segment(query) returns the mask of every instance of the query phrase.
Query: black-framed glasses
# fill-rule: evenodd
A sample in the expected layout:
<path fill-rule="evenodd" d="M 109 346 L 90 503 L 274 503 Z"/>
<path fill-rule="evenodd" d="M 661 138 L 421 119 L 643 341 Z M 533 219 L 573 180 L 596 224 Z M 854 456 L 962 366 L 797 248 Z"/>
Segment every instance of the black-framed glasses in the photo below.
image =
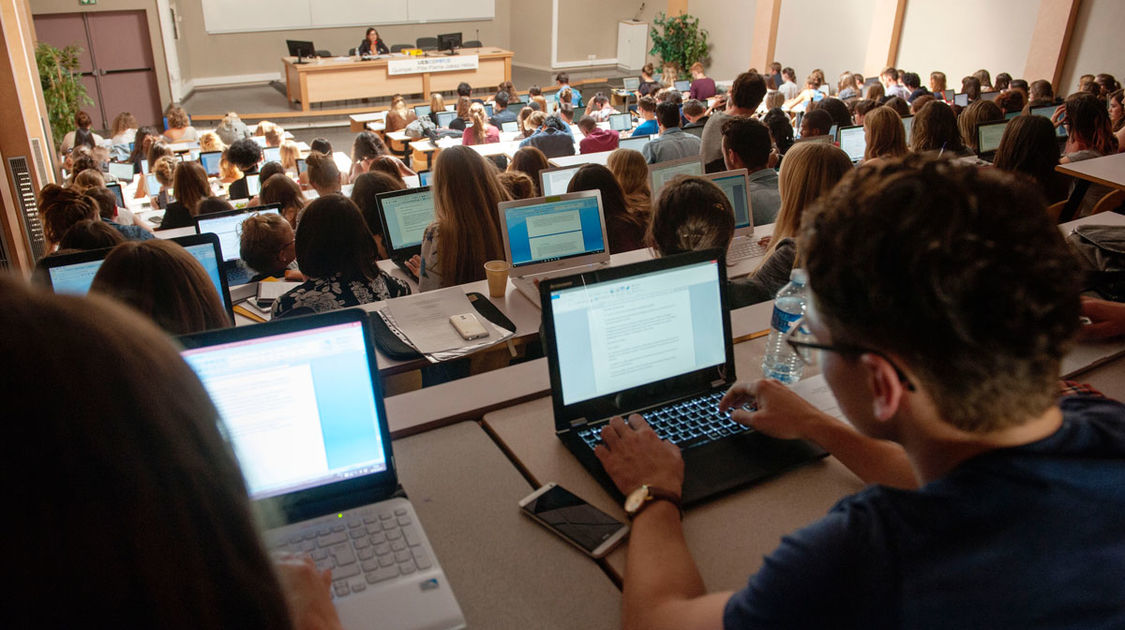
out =
<path fill-rule="evenodd" d="M 881 357 L 891 365 L 903 386 L 910 392 L 917 390 L 905 373 L 891 358 L 881 351 L 870 348 L 843 344 L 833 345 L 818 342 L 807 325 L 806 317 L 802 317 L 793 323 L 783 338 L 805 365 L 815 365 L 816 361 L 815 351 L 828 351 L 848 355 L 860 355 L 868 353 Z"/>

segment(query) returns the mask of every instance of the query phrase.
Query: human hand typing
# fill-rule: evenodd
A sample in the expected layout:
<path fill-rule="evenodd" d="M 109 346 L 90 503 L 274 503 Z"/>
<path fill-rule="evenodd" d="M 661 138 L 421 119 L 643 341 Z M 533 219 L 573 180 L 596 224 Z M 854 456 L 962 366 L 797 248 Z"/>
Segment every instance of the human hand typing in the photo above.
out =
<path fill-rule="evenodd" d="M 643 484 L 673 492 L 681 492 L 684 476 L 684 465 L 680 449 L 672 443 L 661 440 L 639 414 L 632 414 L 627 423 L 621 417 L 614 417 L 602 432 L 602 443 L 595 450 L 595 454 L 620 491 L 627 495 Z"/>
<path fill-rule="evenodd" d="M 342 627 L 330 595 L 331 582 L 331 570 L 319 571 L 310 557 L 291 554 L 284 554 L 275 558 L 275 563 L 294 626 L 298 630 L 336 630 Z"/>
<path fill-rule="evenodd" d="M 816 423 L 833 422 L 832 418 L 815 407 L 777 381 L 763 379 L 752 382 L 739 382 L 730 388 L 719 404 L 720 411 L 730 411 L 733 420 L 775 438 L 784 439 L 810 439 Z M 752 411 L 741 408 L 749 402 L 758 408 Z"/>

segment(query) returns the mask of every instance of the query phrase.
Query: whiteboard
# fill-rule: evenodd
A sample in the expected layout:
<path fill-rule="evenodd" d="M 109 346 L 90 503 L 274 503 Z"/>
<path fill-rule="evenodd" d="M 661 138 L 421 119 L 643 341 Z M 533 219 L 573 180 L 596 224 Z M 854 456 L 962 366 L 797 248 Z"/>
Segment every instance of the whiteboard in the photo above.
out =
<path fill-rule="evenodd" d="M 202 0 L 202 4 L 206 31 L 211 34 L 336 27 L 360 27 L 397 24 L 490 20 L 495 18 L 495 0 L 381 0 L 375 3 L 366 0 Z"/>

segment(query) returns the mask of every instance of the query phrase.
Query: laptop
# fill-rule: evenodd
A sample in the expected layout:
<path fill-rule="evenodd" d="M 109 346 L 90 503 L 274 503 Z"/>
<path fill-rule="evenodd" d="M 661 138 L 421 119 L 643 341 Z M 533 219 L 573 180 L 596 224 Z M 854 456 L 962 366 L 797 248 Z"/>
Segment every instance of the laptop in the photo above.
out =
<path fill-rule="evenodd" d="M 1010 120 L 1018 116 L 1023 112 L 1020 111 L 1014 111 L 1010 112 L 1007 112 L 1004 116 L 1006 120 Z"/>
<path fill-rule="evenodd" d="M 991 101 L 997 100 L 1001 93 L 1000 91 L 992 91 L 988 92 L 982 92 L 980 95 L 981 99 Z"/>
<path fill-rule="evenodd" d="M 132 182 L 134 175 L 134 165 L 130 163 L 109 162 L 108 167 L 108 173 L 123 182 Z"/>
<path fill-rule="evenodd" d="M 842 127 L 838 130 L 837 141 L 841 149 L 846 152 L 854 165 L 863 160 L 866 148 L 866 140 L 865 131 L 863 125 L 850 126 Z"/>
<path fill-rule="evenodd" d="M 220 164 L 222 156 L 222 151 L 214 151 L 210 152 L 201 152 L 198 160 L 208 176 L 214 177 L 220 175 Z"/>
<path fill-rule="evenodd" d="M 418 105 L 413 107 L 416 117 L 420 118 L 424 116 L 428 116 L 432 110 L 430 105 Z"/>
<path fill-rule="evenodd" d="M 609 126 L 611 130 L 618 131 L 629 131 L 632 127 L 632 116 L 626 112 L 621 114 L 612 114 L 609 118 Z"/>
<path fill-rule="evenodd" d="M 954 104 L 962 107 L 966 107 L 969 105 L 969 101 L 968 94 L 964 93 L 959 93 L 954 95 L 954 99 L 953 100 Z"/>
<path fill-rule="evenodd" d="M 518 121 L 509 121 L 501 123 L 501 131 L 506 133 L 517 132 L 518 130 Z"/>
<path fill-rule="evenodd" d="M 910 115 L 902 117 L 902 123 L 904 127 L 905 137 L 905 141 L 908 147 L 911 141 L 912 129 L 914 119 L 914 115 Z"/>
<path fill-rule="evenodd" d="M 840 126 L 836 124 L 832 124 L 829 129 L 828 135 L 833 138 L 837 138 L 837 132 Z"/>
<path fill-rule="evenodd" d="M 280 163 L 281 159 L 280 154 L 280 147 L 267 147 L 263 149 L 263 162 L 276 162 Z"/>
<path fill-rule="evenodd" d="M 691 81 L 687 80 L 679 80 L 674 82 L 674 89 L 680 92 L 688 92 L 690 89 Z"/>
<path fill-rule="evenodd" d="M 441 128 L 447 128 L 451 122 L 457 118 L 456 112 L 451 112 L 447 111 L 445 112 L 438 112 L 436 118 L 437 118 L 436 125 Z"/>
<path fill-rule="evenodd" d="M 548 278 L 586 271 L 607 265 L 611 259 L 600 190 L 593 190 L 499 203 L 498 209 L 506 259 L 511 267 L 510 275 L 513 285 L 526 297 L 538 306 L 540 295 L 536 283 Z"/>
<path fill-rule="evenodd" d="M 267 140 L 264 135 L 261 136 L 256 135 L 250 136 L 251 140 L 255 142 L 260 148 L 264 149 L 267 145 Z"/>
<path fill-rule="evenodd" d="M 195 217 L 196 229 L 197 234 L 213 234 L 217 236 L 225 279 L 229 285 L 235 286 L 248 283 L 254 274 L 240 259 L 242 223 L 253 214 L 280 214 L 280 204 L 269 205 L 252 207 L 202 215 Z"/>
<path fill-rule="evenodd" d="M 648 165 L 652 199 L 656 200 L 665 184 L 676 176 L 683 175 L 704 175 L 704 165 L 700 156 L 684 158 L 656 163 Z"/>
<path fill-rule="evenodd" d="M 955 94 L 954 90 L 950 89 L 947 89 L 942 91 L 941 97 L 943 101 L 947 102 L 953 102 Z"/>
<path fill-rule="evenodd" d="M 127 208 L 125 201 L 121 183 L 119 182 L 106 182 L 105 187 L 113 193 L 115 197 L 115 202 L 118 208 Z"/>
<path fill-rule="evenodd" d="M 46 272 L 44 276 L 52 290 L 56 293 L 82 296 L 87 294 L 94 278 L 102 263 L 112 248 L 100 249 L 46 257 L 39 261 L 38 266 Z M 220 273 L 219 239 L 215 234 L 198 234 L 167 239 L 181 245 L 204 267 L 222 301 L 229 318 L 234 321 L 229 287 L 224 274 Z"/>
<path fill-rule="evenodd" d="M 577 165 L 549 168 L 540 171 L 541 187 L 544 196 L 561 195 L 566 193 L 570 181 L 576 173 L 584 164 L 577 164 Z"/>
<path fill-rule="evenodd" d="M 431 182 L 432 175 L 432 171 L 418 171 L 419 182 L 419 186 L 429 186 Z"/>
<path fill-rule="evenodd" d="M 633 92 L 639 89 L 640 81 L 639 77 L 627 77 L 623 79 L 623 90 L 630 92 Z"/>
<path fill-rule="evenodd" d="M 733 266 L 744 260 L 764 256 L 766 249 L 754 237 L 754 227 L 748 176 L 746 168 L 705 174 L 702 176 L 715 183 L 723 192 L 732 206 L 735 222 L 734 236 L 727 250 L 726 259 L 727 266 Z"/>
<path fill-rule="evenodd" d="M 725 270 L 721 250 L 702 250 L 540 282 L 544 350 L 548 360 L 556 436 L 614 497 L 623 498 L 593 454 L 603 428 L 610 418 L 640 412 L 661 438 L 670 440 L 681 448 L 685 466 L 683 501 L 687 506 L 818 459 L 827 453 L 807 442 L 776 440 L 736 423 L 716 409 L 719 401 L 736 379 Z"/>
<path fill-rule="evenodd" d="M 509 103 L 506 109 L 507 111 L 518 115 L 522 110 L 522 108 L 526 106 L 524 102 L 516 102 Z"/>
<path fill-rule="evenodd" d="M 1030 113 L 1033 115 L 1043 116 L 1049 119 L 1051 119 L 1057 107 L 1056 105 L 1049 105 L 1045 106 L 1041 106 L 1030 109 Z M 1067 136 L 1066 125 L 1059 124 L 1061 125 L 1056 126 L 1056 137 L 1064 140 Z"/>
<path fill-rule="evenodd" d="M 492 105 L 487 105 L 487 104 L 483 106 L 487 117 L 492 117 L 494 114 L 494 110 Z"/>
<path fill-rule="evenodd" d="M 406 261 L 420 253 L 425 230 L 434 220 L 435 211 L 432 190 L 425 184 L 420 187 L 382 193 L 376 195 L 379 218 L 385 240 L 384 245 L 391 260 L 411 277 L 416 279 L 415 273 L 407 267 Z"/>
<path fill-rule="evenodd" d="M 234 449 L 255 511 L 263 525 L 266 548 L 279 552 L 312 553 L 320 569 L 331 568 L 333 602 L 344 628 L 369 627 L 374 619 L 381 628 L 465 628 L 465 619 L 414 509 L 399 484 L 368 317 L 361 309 L 343 310 L 179 337 L 182 358 L 195 372 L 220 411 L 222 432 Z"/>
<path fill-rule="evenodd" d="M 643 135 L 641 136 L 631 136 L 620 140 L 618 145 L 620 149 L 627 149 L 641 151 L 643 147 L 651 141 L 652 137 L 651 135 Z"/>
<path fill-rule="evenodd" d="M 795 139 L 795 143 L 807 142 L 832 143 L 834 142 L 834 137 L 827 134 L 820 135 L 803 137 Z"/>
<path fill-rule="evenodd" d="M 1009 120 L 1004 120 L 978 123 L 976 129 L 977 147 L 978 145 L 977 155 L 983 160 L 990 162 L 992 161 L 999 146 Z"/>

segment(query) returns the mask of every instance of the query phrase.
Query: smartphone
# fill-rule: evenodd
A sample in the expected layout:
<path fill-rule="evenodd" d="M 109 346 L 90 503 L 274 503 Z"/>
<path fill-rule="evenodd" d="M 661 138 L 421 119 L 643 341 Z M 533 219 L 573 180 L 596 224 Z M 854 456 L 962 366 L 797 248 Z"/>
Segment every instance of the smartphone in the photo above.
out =
<path fill-rule="evenodd" d="M 489 333 L 479 321 L 475 315 L 471 313 L 465 313 L 451 316 L 449 320 L 451 324 L 457 331 L 464 340 L 471 340 L 489 336 Z"/>
<path fill-rule="evenodd" d="M 306 172 L 307 168 L 307 164 L 306 160 L 302 158 L 298 158 L 296 161 L 297 166 L 298 174 Z"/>
<path fill-rule="evenodd" d="M 524 514 L 540 523 L 593 558 L 602 558 L 618 545 L 626 536 L 629 530 L 628 526 L 589 504 L 572 493 L 554 483 L 548 483 L 519 502 L 520 509 Z"/>

